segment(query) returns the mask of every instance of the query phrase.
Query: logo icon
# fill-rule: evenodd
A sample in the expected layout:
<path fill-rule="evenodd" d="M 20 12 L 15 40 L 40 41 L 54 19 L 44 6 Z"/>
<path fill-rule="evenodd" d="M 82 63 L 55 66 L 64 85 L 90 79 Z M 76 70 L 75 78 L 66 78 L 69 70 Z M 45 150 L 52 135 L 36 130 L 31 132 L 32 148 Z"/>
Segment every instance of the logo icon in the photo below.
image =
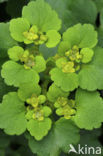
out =
<path fill-rule="evenodd" d="M 87 155 L 85 154 L 89 155 L 87 154 L 94 155 L 98 155 L 102 153 L 102 151 L 101 147 L 89 147 L 88 145 L 84 145 L 84 147 L 83 147 L 79 144 L 78 143 L 77 150 L 75 148 L 72 144 L 68 145 L 70 146 L 70 150 L 69 150 L 68 154 L 73 152 L 74 153 L 79 154 L 83 154 Z"/>
<path fill-rule="evenodd" d="M 78 153 L 75 149 L 73 145 L 71 144 L 70 145 L 71 150 L 70 148 L 69 153 L 74 152 L 74 153 Z"/>

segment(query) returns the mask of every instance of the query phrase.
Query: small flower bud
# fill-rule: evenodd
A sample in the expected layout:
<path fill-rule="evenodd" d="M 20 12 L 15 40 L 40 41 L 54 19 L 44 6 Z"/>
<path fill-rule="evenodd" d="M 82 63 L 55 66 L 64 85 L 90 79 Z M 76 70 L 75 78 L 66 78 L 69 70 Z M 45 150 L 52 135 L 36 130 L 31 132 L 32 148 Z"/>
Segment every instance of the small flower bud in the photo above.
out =
<path fill-rule="evenodd" d="M 38 97 L 39 103 L 40 104 L 41 104 L 45 103 L 46 99 L 47 98 L 43 95 L 41 95 Z"/>

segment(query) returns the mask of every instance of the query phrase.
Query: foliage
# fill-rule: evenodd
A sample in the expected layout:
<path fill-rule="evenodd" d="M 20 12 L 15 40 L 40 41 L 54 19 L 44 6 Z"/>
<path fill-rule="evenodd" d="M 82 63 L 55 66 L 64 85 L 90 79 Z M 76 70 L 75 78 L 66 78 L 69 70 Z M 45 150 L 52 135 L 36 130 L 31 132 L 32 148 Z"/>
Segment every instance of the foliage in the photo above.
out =
<path fill-rule="evenodd" d="M 101 135 L 103 118 L 103 95 L 101 94 L 103 89 L 103 12 L 102 1 L 94 0 L 22 0 L 17 1 L 9 0 L 6 2 L 0 1 L 1 5 L 6 4 L 6 10 L 10 18 L 5 21 L 0 23 L 0 69 L 1 73 L 0 78 L 0 139 L 0 156 L 18 156 L 29 155 L 31 156 L 35 154 L 39 156 L 63 156 L 62 152 L 66 155 L 74 156 L 76 153 L 68 153 L 72 144 L 77 150 L 78 144 L 96 147 L 97 146 L 103 147 L 97 138 Z M 15 142 L 18 149 L 13 151 L 12 145 Z M 29 145 L 30 151 L 28 148 Z"/>

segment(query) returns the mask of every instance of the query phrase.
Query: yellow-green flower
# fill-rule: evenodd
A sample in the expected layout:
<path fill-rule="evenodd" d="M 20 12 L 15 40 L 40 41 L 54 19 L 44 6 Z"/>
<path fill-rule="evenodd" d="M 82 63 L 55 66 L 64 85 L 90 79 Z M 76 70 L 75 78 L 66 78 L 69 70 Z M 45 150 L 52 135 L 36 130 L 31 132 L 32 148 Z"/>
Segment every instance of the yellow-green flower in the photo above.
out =
<path fill-rule="evenodd" d="M 32 119 L 36 119 L 40 121 L 44 120 L 44 113 L 42 109 L 38 108 L 37 107 L 34 111 L 34 113 L 32 117 L 34 118 Z"/>
<path fill-rule="evenodd" d="M 27 44 L 33 43 L 33 41 L 35 45 L 39 45 L 45 43 L 46 42 L 48 38 L 44 33 L 40 32 L 36 26 L 35 25 L 31 27 L 28 31 L 24 32 L 23 33 L 23 34 L 25 38 L 24 42 Z"/>
<path fill-rule="evenodd" d="M 75 107 L 75 101 L 71 99 L 71 100 L 66 99 L 68 98 L 63 97 L 59 97 L 56 101 L 54 105 L 56 109 L 56 114 L 60 116 L 64 116 L 65 119 L 70 119 L 74 114 L 75 116 L 76 110 L 74 109 Z"/>
<path fill-rule="evenodd" d="M 37 107 L 39 103 L 39 99 L 38 98 L 35 94 L 30 97 L 32 98 L 27 99 L 26 102 L 31 105 L 31 106 L 35 108 L 36 107 Z"/>
<path fill-rule="evenodd" d="M 75 72 L 74 63 L 75 62 L 70 62 L 70 61 L 66 63 L 62 63 L 62 71 L 65 73 L 71 73 Z"/>
<path fill-rule="evenodd" d="M 82 55 L 80 55 L 78 46 L 74 45 L 76 46 L 73 46 L 73 48 L 65 53 L 65 57 L 66 55 L 69 59 L 69 60 L 77 62 L 80 62 L 80 60 L 82 57 Z"/>

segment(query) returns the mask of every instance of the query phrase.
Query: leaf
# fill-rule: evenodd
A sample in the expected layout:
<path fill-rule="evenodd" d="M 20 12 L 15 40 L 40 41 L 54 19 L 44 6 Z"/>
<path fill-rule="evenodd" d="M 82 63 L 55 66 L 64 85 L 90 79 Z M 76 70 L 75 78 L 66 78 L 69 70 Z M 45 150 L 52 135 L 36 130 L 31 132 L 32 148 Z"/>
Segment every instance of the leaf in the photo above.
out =
<path fill-rule="evenodd" d="M 48 39 L 47 43 L 46 44 L 47 47 L 49 48 L 56 47 L 56 46 L 60 41 L 61 37 L 59 33 L 55 30 L 49 30 L 46 35 L 47 35 Z"/>
<path fill-rule="evenodd" d="M 62 63 L 67 63 L 68 61 L 66 57 L 61 57 L 57 59 L 56 62 L 56 66 L 61 69 L 62 69 Z"/>
<path fill-rule="evenodd" d="M 78 81 L 78 75 L 75 73 L 70 73 L 66 74 L 68 73 L 64 73 L 60 70 L 62 69 L 57 68 L 53 68 L 50 72 L 51 78 L 53 82 L 54 80 L 54 83 L 64 91 L 67 92 L 68 91 L 72 91 L 77 88 L 79 84 Z"/>
<path fill-rule="evenodd" d="M 67 29 L 65 33 L 64 31 L 63 37 L 63 41 L 68 41 L 72 48 L 73 45 L 76 45 L 80 48 L 94 48 L 92 47 L 96 46 L 97 42 L 97 32 L 95 31 L 93 26 L 89 24 L 83 24 L 85 25 L 78 24 L 72 27 Z"/>
<path fill-rule="evenodd" d="M 14 61 L 19 61 L 20 57 L 23 55 L 24 51 L 25 50 L 21 47 L 19 46 L 15 46 L 11 48 L 8 50 L 8 52 L 9 58 L 13 60 Z"/>
<path fill-rule="evenodd" d="M 51 48 L 47 48 L 45 45 L 45 44 L 41 45 L 40 44 L 39 50 L 42 54 L 45 59 L 46 59 L 53 56 L 57 53 L 57 47 Z"/>
<path fill-rule="evenodd" d="M 17 45 L 17 42 L 12 39 L 10 35 L 9 28 L 9 23 L 0 23 L 0 46 L 1 44 L 0 49 L 0 57 L 6 57 L 7 55 L 7 50 L 13 46 Z"/>
<path fill-rule="evenodd" d="M 13 39 L 20 42 L 23 42 L 25 38 L 23 35 L 23 32 L 28 31 L 30 27 L 30 25 L 28 21 L 26 19 L 22 18 L 18 18 L 16 19 L 12 19 L 10 22 L 10 32 Z"/>
<path fill-rule="evenodd" d="M 54 102 L 58 99 L 57 98 L 62 96 L 65 97 L 66 97 L 70 94 L 67 92 L 65 92 L 63 91 L 53 83 L 49 88 L 49 91 L 47 92 L 47 96 L 50 102 Z"/>
<path fill-rule="evenodd" d="M 67 49 L 71 49 L 71 43 L 70 43 L 67 41 L 61 41 L 58 47 L 58 52 L 60 56 L 64 56 L 65 52 L 69 50 Z"/>
<path fill-rule="evenodd" d="M 48 134 L 48 132 L 51 128 L 51 123 L 52 123 L 50 119 L 48 118 L 46 118 L 42 121 L 40 121 L 31 119 L 27 124 L 27 128 L 31 135 L 32 136 L 34 136 L 37 141 L 38 139 L 38 141 L 42 139 L 42 138 Z"/>
<path fill-rule="evenodd" d="M 98 32 L 98 37 L 99 41 L 98 45 L 102 47 L 103 47 L 103 9 L 101 9 L 100 16 L 100 25 L 98 29 L 97 28 Z M 100 1 L 100 3 L 101 3 L 101 2 Z"/>
<path fill-rule="evenodd" d="M 32 69 L 27 70 L 22 66 L 24 65 L 21 65 L 15 62 L 11 61 L 7 61 L 4 65 L 3 63 L 1 74 L 2 76 L 5 80 L 6 84 L 10 85 L 14 85 L 14 86 L 18 87 L 20 84 L 29 82 L 33 82 L 37 84 L 39 81 L 39 75 Z"/>
<path fill-rule="evenodd" d="M 63 21 L 62 28 L 62 32 L 66 30 L 69 27 L 78 23 L 88 23 L 95 24 L 96 19 L 97 15 L 97 10 L 95 5 L 93 1 L 87 0 L 45 0 L 53 7 L 51 8 L 55 9 L 59 16 L 62 20 Z M 103 1 L 101 0 L 97 0 L 99 4 L 99 1 Z"/>
<path fill-rule="evenodd" d="M 61 119 L 57 121 L 52 129 L 49 133 L 48 136 L 46 136 L 43 140 L 39 141 L 39 142 L 34 139 L 35 138 L 29 137 L 29 145 L 33 153 L 34 153 L 40 156 L 59 156 L 61 150 L 66 152 L 67 154 L 69 150 L 69 144 L 77 144 L 77 143 L 79 140 L 79 130 L 74 124 L 71 120 L 67 120 L 62 118 Z"/>
<path fill-rule="evenodd" d="M 43 110 L 45 118 L 46 117 L 50 116 L 52 112 L 51 108 L 47 106 L 43 106 L 42 110 Z"/>
<path fill-rule="evenodd" d="M 36 56 L 35 59 L 35 64 L 33 68 L 33 69 L 39 73 L 45 71 L 46 67 L 46 63 L 45 59 L 41 56 Z"/>
<path fill-rule="evenodd" d="M 3 95 L 8 93 L 10 91 L 16 91 L 16 88 L 15 88 L 11 86 L 7 86 L 4 82 L 3 78 L 1 77 L 1 73 L 0 76 L 0 103 L 2 100 Z M 2 64 L 6 61 L 7 61 L 8 58 L 3 58 L 5 59 L 1 58 L 3 59 L 0 58 L 0 69 L 1 71 Z"/>
<path fill-rule="evenodd" d="M 103 73 L 103 49 L 99 47 L 98 47 L 94 49 L 94 56 L 92 62 L 88 63 L 90 64 L 84 65 L 83 65 L 81 70 L 80 71 L 78 77 L 79 75 L 79 84 L 82 89 L 86 89 L 90 91 L 93 91 L 97 89 L 103 89 L 103 79 L 102 81 Z"/>
<path fill-rule="evenodd" d="M 77 126 L 82 129 L 91 130 L 94 128 L 99 128 L 101 126 L 101 122 L 103 122 L 103 101 L 98 92 L 90 92 L 80 89 L 78 89 L 76 93 L 76 110 L 77 110 L 76 114 L 73 118 Z"/>
<path fill-rule="evenodd" d="M 0 106 L 0 128 L 4 129 L 7 134 L 12 135 L 16 135 L 14 134 L 18 135 L 22 134 L 26 129 L 26 125 L 25 112 L 26 111 L 25 108 L 24 104 L 18 97 L 16 92 L 11 92 L 9 93 L 3 97 L 3 101 L 1 105 Z"/>
<path fill-rule="evenodd" d="M 67 17 L 65 18 L 65 22 L 64 20 L 66 26 L 67 26 L 66 28 L 72 25 L 79 23 L 84 23 L 82 24 L 86 23 L 95 24 L 96 19 L 97 15 L 97 11 L 96 6 L 94 2 L 89 0 L 71 0 L 69 1 L 67 0 L 66 4 L 67 3 L 68 10 L 67 11 Z"/>
<path fill-rule="evenodd" d="M 67 16 L 68 18 L 67 14 L 68 6 L 67 5 L 67 1 L 69 0 L 44 0 L 49 3 L 54 10 L 58 13 L 58 15 L 63 22 L 62 23 L 62 30 L 63 32 L 66 28 L 66 24 L 64 23 L 68 22 L 64 19 L 66 19 Z M 68 27 L 68 26 L 67 25 L 67 27 Z"/>
<path fill-rule="evenodd" d="M 81 137 L 80 142 L 83 144 L 87 143 L 85 144 L 90 145 L 92 145 L 90 146 L 95 145 L 92 147 L 96 146 L 94 147 L 100 147 L 101 145 L 98 138 L 101 134 L 100 133 L 100 129 L 96 129 L 92 131 L 81 131 Z M 84 140 L 84 138 L 85 138 L 85 139 Z"/>
<path fill-rule="evenodd" d="M 97 1 L 99 0 L 92 0 L 96 5 L 98 12 L 100 12 L 103 7 L 103 1 L 101 0 Z"/>
<path fill-rule="evenodd" d="M 84 48 L 80 51 L 80 55 L 81 54 L 83 58 L 82 59 L 82 63 L 87 63 L 91 61 L 94 54 L 93 50 L 88 48 Z"/>
<path fill-rule="evenodd" d="M 32 94 L 40 95 L 41 89 L 39 85 L 34 83 L 34 82 L 30 83 L 21 84 L 18 91 L 18 95 L 21 100 L 25 101 L 32 96 Z"/>
<path fill-rule="evenodd" d="M 34 2 L 31 2 L 26 6 L 23 8 L 22 14 L 23 18 L 25 18 L 29 21 L 31 25 L 36 25 L 41 31 L 46 32 L 49 30 L 59 30 L 61 27 L 61 21 L 58 17 L 57 13 L 53 10 L 51 9 L 50 5 L 45 2 L 44 0 L 38 0 Z"/>
<path fill-rule="evenodd" d="M 92 62 L 89 64 L 94 65 L 98 67 L 103 67 L 103 60 L 102 62 L 103 58 L 102 55 L 103 57 L 103 48 L 99 47 L 96 47 L 94 50 L 94 56 Z"/>
<path fill-rule="evenodd" d="M 103 81 L 100 80 L 102 80 L 103 72 L 102 70 L 97 67 L 89 65 L 85 67 L 83 67 L 85 68 L 81 70 L 79 74 L 79 82 L 80 86 L 82 89 L 86 89 L 90 91 L 93 91 L 97 89 L 103 88 Z"/>

